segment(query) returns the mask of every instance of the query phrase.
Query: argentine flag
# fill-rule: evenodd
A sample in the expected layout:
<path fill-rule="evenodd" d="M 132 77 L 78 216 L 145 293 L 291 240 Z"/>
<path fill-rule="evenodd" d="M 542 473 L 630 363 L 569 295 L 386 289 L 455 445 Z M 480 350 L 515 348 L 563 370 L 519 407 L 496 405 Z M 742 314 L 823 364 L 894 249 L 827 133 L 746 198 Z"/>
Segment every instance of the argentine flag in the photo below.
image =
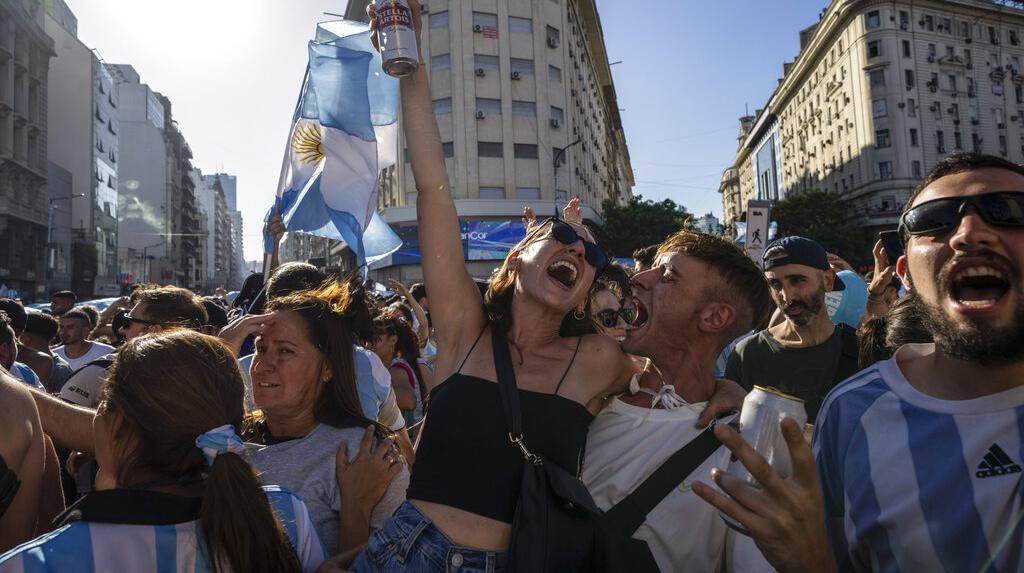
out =
<path fill-rule="evenodd" d="M 308 44 L 309 63 L 294 117 L 284 158 L 275 204 L 265 219 L 279 213 L 287 230 L 345 241 L 355 253 L 360 265 L 384 258 L 401 246 L 402 241 L 376 213 L 378 175 L 381 170 L 395 163 L 397 151 L 399 81 L 383 72 L 380 55 L 371 44 L 369 26 L 362 23 L 342 20 L 318 24 L 315 39 Z M 264 242 L 268 254 L 273 248 L 272 238 Z"/>

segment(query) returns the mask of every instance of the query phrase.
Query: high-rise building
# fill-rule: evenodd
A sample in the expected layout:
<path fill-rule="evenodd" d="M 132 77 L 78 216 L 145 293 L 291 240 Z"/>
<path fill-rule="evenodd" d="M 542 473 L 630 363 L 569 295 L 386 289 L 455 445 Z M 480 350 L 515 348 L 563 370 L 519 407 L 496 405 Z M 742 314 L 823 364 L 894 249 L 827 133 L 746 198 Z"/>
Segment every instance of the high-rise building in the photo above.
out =
<path fill-rule="evenodd" d="M 222 179 L 203 175 L 199 169 L 193 169 L 193 178 L 195 182 L 197 203 L 201 212 L 207 221 L 206 228 L 204 265 L 203 270 L 204 274 L 203 289 L 209 291 L 220 286 L 228 287 L 231 283 L 231 260 L 233 249 L 233 228 L 224 191 L 221 185 Z"/>
<path fill-rule="evenodd" d="M 962 150 L 1003 156 L 1017 163 L 1024 162 L 1024 75 L 1020 69 L 1024 53 L 1024 2 L 1005 0 L 936 0 L 876 2 L 869 0 L 831 0 L 817 23 L 800 32 L 800 51 L 794 62 L 783 65 L 783 76 L 764 108 L 753 117 L 742 117 L 738 155 L 723 176 L 721 189 L 727 226 L 743 215 L 748 199 L 777 199 L 812 188 L 838 193 L 850 203 L 849 220 L 868 228 L 895 228 L 901 208 L 925 173 L 950 154 Z"/>
<path fill-rule="evenodd" d="M 219 178 L 224 193 L 227 206 L 231 210 L 237 210 L 237 177 L 226 173 L 217 173 L 210 175 L 204 175 L 207 184 L 212 186 L 215 180 Z"/>
<path fill-rule="evenodd" d="M 235 290 L 241 287 L 242 282 L 248 273 L 245 272 L 244 249 L 243 241 L 244 239 L 242 215 L 239 210 L 229 209 L 228 211 L 231 227 L 231 249 L 229 265 L 230 270 L 228 284 L 228 288 Z"/>
<path fill-rule="evenodd" d="M 53 42 L 44 31 L 44 6 L 42 0 L 0 0 L 0 285 L 15 291 L 28 301 L 44 294 L 48 209 L 47 181 L 48 173 L 47 140 L 48 108 L 48 72 L 53 51 Z"/>
<path fill-rule="evenodd" d="M 505 2 L 476 3 L 462 0 L 431 1 L 424 19 L 421 51 L 430 76 L 434 110 L 438 121 L 453 196 L 467 236 L 482 232 L 479 222 L 519 220 L 525 206 L 532 206 L 539 215 L 549 215 L 570 197 L 580 196 L 586 220 L 601 223 L 601 204 L 606 198 L 620 203 L 630 200 L 633 176 L 595 0 L 509 0 Z M 380 206 L 386 219 L 407 242 L 405 251 L 414 251 L 416 189 L 405 151 L 400 151 L 398 165 L 385 171 L 381 179 Z M 468 248 L 467 265 L 473 276 L 486 277 L 505 254 L 496 250 Z M 421 279 L 422 273 L 414 257 L 392 259 L 393 267 L 381 272 L 409 281 Z M 350 0 L 346 13 L 347 18 L 365 19 L 366 0 Z"/>
<path fill-rule="evenodd" d="M 56 55 L 50 65 L 49 145 L 50 161 L 71 174 L 72 196 L 65 202 L 53 196 L 55 209 L 70 208 L 72 213 L 71 288 L 81 297 L 118 295 L 122 291 L 118 283 L 118 163 L 120 159 L 118 144 L 118 100 L 113 80 L 99 57 L 77 37 L 77 22 L 62 0 L 49 0 L 45 23 L 46 32 L 54 39 Z"/>

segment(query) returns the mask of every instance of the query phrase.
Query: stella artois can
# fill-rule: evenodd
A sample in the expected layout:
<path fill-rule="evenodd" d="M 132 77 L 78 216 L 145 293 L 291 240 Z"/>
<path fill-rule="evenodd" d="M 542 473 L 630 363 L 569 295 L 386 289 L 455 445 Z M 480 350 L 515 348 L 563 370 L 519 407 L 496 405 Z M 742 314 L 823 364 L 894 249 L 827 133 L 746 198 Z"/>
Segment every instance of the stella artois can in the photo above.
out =
<path fill-rule="evenodd" d="M 411 10 L 406 0 L 376 0 L 376 9 L 383 70 L 388 74 L 395 77 L 400 77 L 408 75 L 416 71 L 419 65 L 419 57 L 415 31 L 413 25 Z"/>
<path fill-rule="evenodd" d="M 755 386 L 745 398 L 739 420 L 740 432 L 747 443 L 762 456 L 781 477 L 788 478 L 792 473 L 792 464 L 787 443 L 781 432 L 780 424 L 784 418 L 793 418 L 802 429 L 806 423 L 807 416 L 803 400 L 784 393 L 774 388 Z M 738 459 L 731 457 L 726 470 L 728 474 L 741 480 L 747 484 L 757 488 L 762 487 Z M 745 529 L 725 514 L 721 513 L 722 517 L 729 526 L 745 534 Z"/>

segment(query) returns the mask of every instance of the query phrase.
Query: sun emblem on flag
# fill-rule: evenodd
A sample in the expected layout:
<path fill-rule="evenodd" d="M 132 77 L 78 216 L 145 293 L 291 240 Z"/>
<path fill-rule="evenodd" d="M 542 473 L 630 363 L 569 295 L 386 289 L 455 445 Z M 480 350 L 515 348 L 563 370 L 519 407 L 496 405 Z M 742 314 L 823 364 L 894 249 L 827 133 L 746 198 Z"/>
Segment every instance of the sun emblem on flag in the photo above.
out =
<path fill-rule="evenodd" d="M 324 153 L 322 144 L 321 132 L 318 125 L 312 124 L 306 124 L 297 126 L 292 138 L 292 148 L 298 159 L 304 163 L 317 163 L 324 158 Z"/>

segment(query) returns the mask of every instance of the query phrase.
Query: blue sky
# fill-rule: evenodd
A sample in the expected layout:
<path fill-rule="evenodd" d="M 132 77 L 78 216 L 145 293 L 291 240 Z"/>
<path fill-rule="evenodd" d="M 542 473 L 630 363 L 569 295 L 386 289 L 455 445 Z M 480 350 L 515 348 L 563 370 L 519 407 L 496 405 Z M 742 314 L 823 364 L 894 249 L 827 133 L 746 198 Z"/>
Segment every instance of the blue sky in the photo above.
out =
<path fill-rule="evenodd" d="M 220 169 L 238 176 L 239 204 L 244 220 L 247 259 L 260 258 L 262 218 L 274 195 L 290 121 L 306 61 L 306 44 L 324 11 L 343 13 L 345 0 L 178 0 L 171 2 L 128 0 L 66 0 L 79 20 L 79 37 L 109 62 L 134 64 L 145 83 L 171 98 L 173 113 L 194 152 L 194 163 L 208 174 Z M 637 181 L 634 192 L 652 199 L 672 198 L 694 213 L 722 212 L 717 188 L 721 173 L 734 158 L 739 118 L 747 104 L 752 112 L 764 104 L 780 76 L 783 62 L 794 58 L 798 50 L 798 31 L 815 22 L 828 0 L 722 0 L 713 2 L 686 0 L 597 0 L 610 61 L 623 60 L 613 70 L 627 140 Z"/>
<path fill-rule="evenodd" d="M 636 182 L 633 192 L 658 201 L 666 197 L 684 205 L 691 212 L 700 215 L 710 211 L 721 217 L 721 199 L 717 191 L 722 171 L 732 162 L 737 148 L 738 120 L 747 105 L 751 114 L 764 105 L 781 76 L 783 62 L 793 60 L 799 49 L 798 31 L 816 22 L 827 0 L 716 1 L 660 0 L 639 2 L 623 0 L 597 0 L 610 61 L 623 60 L 612 68 Z"/>

